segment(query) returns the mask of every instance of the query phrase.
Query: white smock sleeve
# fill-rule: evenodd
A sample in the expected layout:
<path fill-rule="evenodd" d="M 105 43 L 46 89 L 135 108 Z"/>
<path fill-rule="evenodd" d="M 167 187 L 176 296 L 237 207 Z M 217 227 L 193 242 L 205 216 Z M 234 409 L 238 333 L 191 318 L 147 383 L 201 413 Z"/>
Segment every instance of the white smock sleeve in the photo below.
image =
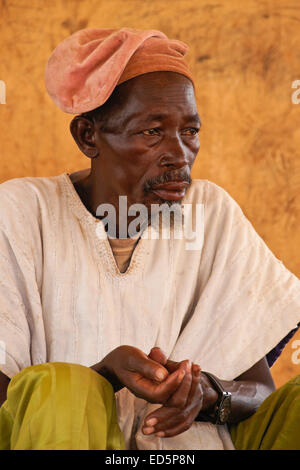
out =
<path fill-rule="evenodd" d="M 202 369 L 215 374 L 222 379 L 231 381 L 250 368 L 273 349 L 300 321 L 300 281 L 271 251 L 246 217 L 239 206 L 226 191 L 217 185 L 207 181 L 199 202 L 204 202 L 204 241 L 199 269 L 199 279 L 200 287 L 195 296 L 195 309 L 185 325 L 172 352 L 172 358 L 179 361 L 185 356 L 200 364 Z"/>
<path fill-rule="evenodd" d="M 41 281 L 42 249 L 35 199 L 34 195 L 28 186 L 20 179 L 14 179 L 0 185 L 0 370 L 10 378 L 32 364 L 33 349 L 39 346 L 31 341 L 38 323 L 41 318 L 41 301 L 39 291 L 39 285 Z"/>

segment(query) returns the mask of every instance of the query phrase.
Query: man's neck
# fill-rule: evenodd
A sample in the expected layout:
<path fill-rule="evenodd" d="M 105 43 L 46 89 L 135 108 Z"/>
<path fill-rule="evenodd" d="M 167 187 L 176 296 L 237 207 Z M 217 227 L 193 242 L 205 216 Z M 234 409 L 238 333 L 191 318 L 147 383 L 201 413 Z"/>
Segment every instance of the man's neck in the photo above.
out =
<path fill-rule="evenodd" d="M 94 190 L 95 186 L 92 182 L 90 169 L 86 169 L 70 174 L 70 179 L 81 201 L 88 211 L 95 217 L 101 219 L 105 216 L 97 216 L 97 211 L 98 207 L 102 204 L 108 204 L 107 200 L 104 202 L 104 197 L 99 196 L 99 194 Z M 129 238 L 128 228 L 130 224 L 137 216 L 128 216 L 128 209 L 127 207 L 126 214 L 122 214 L 124 218 L 120 225 L 119 208 L 118 204 L 114 204 L 111 202 L 115 209 L 116 215 L 115 234 L 112 235 L 118 238 Z M 150 222 L 150 217 L 146 224 L 149 225 Z M 139 231 L 143 228 L 137 227 Z"/>

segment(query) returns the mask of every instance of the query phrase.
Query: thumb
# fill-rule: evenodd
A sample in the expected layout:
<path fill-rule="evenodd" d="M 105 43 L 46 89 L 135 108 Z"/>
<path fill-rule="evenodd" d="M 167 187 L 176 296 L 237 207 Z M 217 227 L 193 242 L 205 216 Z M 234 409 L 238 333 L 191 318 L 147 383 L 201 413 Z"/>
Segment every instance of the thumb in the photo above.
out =
<path fill-rule="evenodd" d="M 159 347 L 156 347 L 152 348 L 148 356 L 151 359 L 163 365 L 165 365 L 167 361 L 167 358 L 164 352 Z"/>
<path fill-rule="evenodd" d="M 135 356 L 134 361 L 131 365 L 130 370 L 131 370 L 140 374 L 144 377 L 152 380 L 160 382 L 164 380 L 169 374 L 166 368 L 154 360 L 150 358 L 144 354 Z"/>

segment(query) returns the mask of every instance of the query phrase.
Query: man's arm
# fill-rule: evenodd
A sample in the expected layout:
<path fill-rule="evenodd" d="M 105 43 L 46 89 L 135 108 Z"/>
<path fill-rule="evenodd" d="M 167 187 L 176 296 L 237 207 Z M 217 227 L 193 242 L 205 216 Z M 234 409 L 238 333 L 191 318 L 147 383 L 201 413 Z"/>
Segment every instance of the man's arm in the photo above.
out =
<path fill-rule="evenodd" d="M 201 373 L 199 382 L 193 379 L 190 391 L 187 388 L 188 396 L 184 387 L 179 387 L 178 391 L 171 397 L 165 405 L 146 416 L 143 431 L 146 434 L 159 433 L 158 436 L 170 437 L 174 436 L 188 429 L 192 424 L 194 420 L 204 420 L 199 413 L 209 415 L 214 408 L 218 399 L 218 394 L 213 385 L 205 374 Z M 225 390 L 232 393 L 232 411 L 228 422 L 233 423 L 241 421 L 252 415 L 260 405 L 275 389 L 274 383 L 266 360 L 267 359 L 263 358 L 247 371 L 232 381 L 227 381 L 219 380 L 222 384 Z M 171 371 L 177 367 L 177 363 L 172 361 L 167 361 L 159 351 L 151 351 L 151 357 L 162 363 L 165 367 Z M 185 376 L 184 381 L 188 380 L 188 375 Z"/>
<path fill-rule="evenodd" d="M 7 391 L 7 390 L 10 380 L 5 374 L 0 371 L 0 407 L 6 401 Z"/>
<path fill-rule="evenodd" d="M 236 423 L 250 417 L 258 408 L 262 403 L 276 388 L 274 384 L 266 358 L 264 357 L 251 368 L 232 381 L 219 380 L 226 391 L 231 392 L 232 396 L 231 403 L 231 412 L 228 423 Z M 208 411 L 213 409 L 217 400 L 218 396 L 215 391 L 214 386 L 207 377 L 203 373 L 202 383 L 204 398 L 202 409 L 201 411 Z"/>

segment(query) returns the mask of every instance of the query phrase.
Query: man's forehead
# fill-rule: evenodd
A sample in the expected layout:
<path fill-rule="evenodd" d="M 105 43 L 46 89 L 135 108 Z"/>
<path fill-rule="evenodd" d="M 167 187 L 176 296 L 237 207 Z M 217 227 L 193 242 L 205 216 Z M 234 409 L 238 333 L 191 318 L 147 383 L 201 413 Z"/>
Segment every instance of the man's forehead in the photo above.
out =
<path fill-rule="evenodd" d="M 161 111 L 153 112 L 137 111 L 130 114 L 124 119 L 123 124 L 125 126 L 130 123 L 136 121 L 145 123 L 149 123 L 157 121 L 163 121 L 169 118 L 172 113 L 172 109 L 168 110 L 168 106 L 164 106 L 164 110 L 162 113 Z M 186 112 L 183 110 L 180 114 L 181 118 L 186 122 L 195 123 L 201 126 L 201 120 L 199 115 L 197 111 L 195 112 Z"/>
<path fill-rule="evenodd" d="M 195 97 L 193 84 L 188 78 L 183 75 L 173 72 L 163 72 L 159 71 L 138 76 L 118 86 L 119 94 L 124 97 L 126 101 L 131 100 L 137 100 L 143 102 L 149 102 L 147 101 L 156 102 L 176 99 L 180 94 L 180 96 L 192 101 Z"/>
<path fill-rule="evenodd" d="M 200 118 L 198 113 L 197 108 L 193 85 L 186 77 L 170 72 L 164 78 L 161 73 L 155 73 L 142 76 L 132 80 L 130 86 L 126 89 L 124 89 L 122 95 L 125 96 L 124 121 L 124 125 L 133 120 L 154 121 L 160 121 L 166 118 L 175 111 L 181 114 L 182 118 L 200 122 Z M 168 81 L 163 83 L 163 78 Z"/>
<path fill-rule="evenodd" d="M 193 84 L 189 79 L 182 75 L 171 72 L 155 72 L 136 77 L 118 86 L 112 96 L 110 102 L 106 103 L 111 107 L 110 122 L 123 128 L 143 122 L 148 123 L 166 120 L 173 116 L 181 119 L 192 124 L 201 125 L 201 121 L 198 113 Z"/>

